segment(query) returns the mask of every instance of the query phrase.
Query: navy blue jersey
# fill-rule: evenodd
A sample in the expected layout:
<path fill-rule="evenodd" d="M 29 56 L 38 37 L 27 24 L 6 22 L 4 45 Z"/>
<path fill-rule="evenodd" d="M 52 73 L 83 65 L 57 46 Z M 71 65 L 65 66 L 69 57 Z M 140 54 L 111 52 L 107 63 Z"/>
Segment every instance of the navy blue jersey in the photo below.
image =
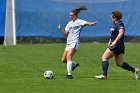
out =
<path fill-rule="evenodd" d="M 108 47 L 110 50 L 111 51 L 115 54 L 118 55 L 122 53 L 123 55 L 125 53 L 125 49 L 124 40 L 124 33 L 123 36 L 118 40 L 114 46 L 111 46 Z M 121 20 L 117 20 L 119 21 L 115 24 L 114 25 L 110 30 L 111 36 L 111 41 L 110 45 L 111 45 L 111 44 L 117 37 L 119 33 L 119 30 L 122 29 L 125 31 L 123 22 Z"/>
<path fill-rule="evenodd" d="M 125 32 L 125 30 L 123 22 L 120 20 L 118 20 L 118 22 L 114 24 L 114 26 L 110 29 L 111 37 L 111 42 L 113 42 L 117 37 L 119 33 L 120 28 L 121 29 L 124 29 Z M 123 42 L 124 42 L 124 34 L 121 39 L 120 37 L 119 43 L 120 41 Z"/>

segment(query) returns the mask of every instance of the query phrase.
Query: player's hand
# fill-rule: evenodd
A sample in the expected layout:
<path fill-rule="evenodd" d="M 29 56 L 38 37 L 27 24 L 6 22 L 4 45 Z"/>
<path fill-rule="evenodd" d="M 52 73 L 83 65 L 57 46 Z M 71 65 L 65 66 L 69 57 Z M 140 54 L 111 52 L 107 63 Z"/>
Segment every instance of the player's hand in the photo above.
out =
<path fill-rule="evenodd" d="M 112 42 L 110 46 L 113 46 L 117 43 L 115 42 L 116 41 Z"/>
<path fill-rule="evenodd" d="M 59 29 L 62 29 L 62 25 L 60 23 L 58 26 Z"/>
<path fill-rule="evenodd" d="M 91 27 L 92 26 L 97 24 L 97 22 L 90 22 Z"/>
<path fill-rule="evenodd" d="M 96 25 L 97 23 L 98 22 L 93 22 L 93 25 Z"/>
<path fill-rule="evenodd" d="M 110 46 L 110 42 L 109 41 L 108 46 Z"/>

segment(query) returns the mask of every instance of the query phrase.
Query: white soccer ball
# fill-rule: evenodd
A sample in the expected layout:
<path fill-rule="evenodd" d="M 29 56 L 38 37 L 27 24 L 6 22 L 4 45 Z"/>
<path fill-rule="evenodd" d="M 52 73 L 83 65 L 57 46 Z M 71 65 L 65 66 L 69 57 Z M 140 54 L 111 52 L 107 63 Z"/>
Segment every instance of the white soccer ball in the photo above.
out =
<path fill-rule="evenodd" d="M 46 72 L 45 70 L 44 77 L 44 78 L 48 79 L 52 79 L 54 76 L 53 71 L 47 70 Z"/>

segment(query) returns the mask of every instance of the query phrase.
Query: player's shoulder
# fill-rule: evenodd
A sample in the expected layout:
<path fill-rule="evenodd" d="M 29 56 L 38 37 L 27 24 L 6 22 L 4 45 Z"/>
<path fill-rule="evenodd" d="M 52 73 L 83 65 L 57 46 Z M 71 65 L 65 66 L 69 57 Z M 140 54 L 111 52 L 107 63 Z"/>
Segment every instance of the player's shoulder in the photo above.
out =
<path fill-rule="evenodd" d="M 116 26 L 120 29 L 124 29 L 124 25 L 122 21 L 123 20 L 119 20 Z"/>
<path fill-rule="evenodd" d="M 86 20 L 78 19 L 75 21 L 82 22 L 80 21 L 84 21 Z"/>
<path fill-rule="evenodd" d="M 81 19 L 77 19 L 76 23 L 82 26 L 83 26 L 88 22 L 86 21 Z"/>

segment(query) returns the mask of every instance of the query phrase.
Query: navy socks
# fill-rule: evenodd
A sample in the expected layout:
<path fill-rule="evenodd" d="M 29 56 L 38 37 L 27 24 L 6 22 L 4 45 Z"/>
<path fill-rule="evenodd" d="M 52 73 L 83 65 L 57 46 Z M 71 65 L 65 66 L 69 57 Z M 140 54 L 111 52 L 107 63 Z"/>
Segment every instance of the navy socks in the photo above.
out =
<path fill-rule="evenodd" d="M 109 63 L 108 61 L 102 61 L 102 74 L 105 76 L 107 76 L 108 67 Z"/>
<path fill-rule="evenodd" d="M 130 71 L 134 72 L 135 70 L 135 68 L 134 68 L 127 63 L 125 62 L 123 62 L 122 68 L 127 70 Z"/>
<path fill-rule="evenodd" d="M 108 61 L 102 61 L 102 74 L 105 76 L 107 76 L 107 74 L 109 63 Z M 134 72 L 135 70 L 135 68 L 134 68 L 127 63 L 125 62 L 123 62 L 122 68 L 127 70 L 130 71 Z"/>

